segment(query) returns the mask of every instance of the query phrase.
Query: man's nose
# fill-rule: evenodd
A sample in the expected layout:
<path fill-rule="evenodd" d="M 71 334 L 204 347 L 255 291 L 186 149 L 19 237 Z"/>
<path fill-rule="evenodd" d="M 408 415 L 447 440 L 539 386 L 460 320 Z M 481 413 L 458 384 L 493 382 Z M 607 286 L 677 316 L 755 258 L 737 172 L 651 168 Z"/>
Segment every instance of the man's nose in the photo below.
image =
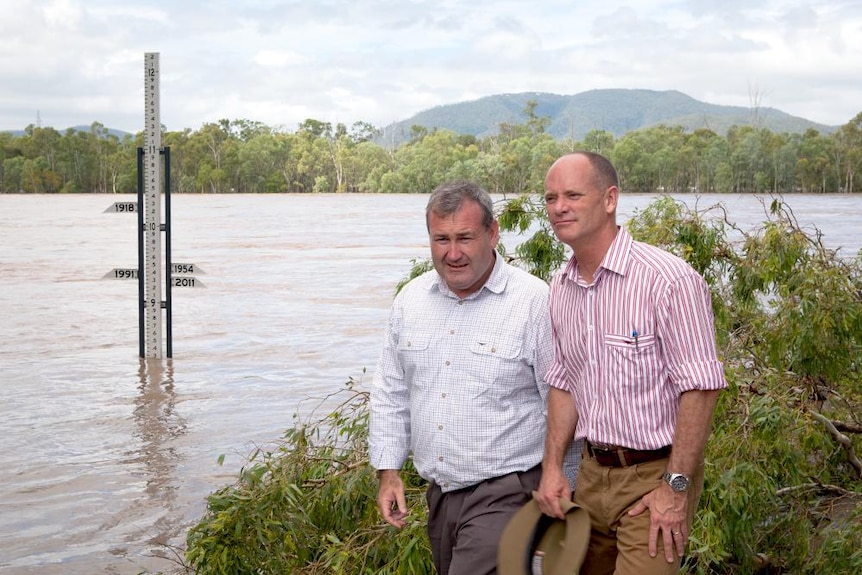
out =
<path fill-rule="evenodd" d="M 568 212 L 568 203 L 561 199 L 556 200 L 549 208 L 549 213 L 558 214 L 562 214 Z"/>

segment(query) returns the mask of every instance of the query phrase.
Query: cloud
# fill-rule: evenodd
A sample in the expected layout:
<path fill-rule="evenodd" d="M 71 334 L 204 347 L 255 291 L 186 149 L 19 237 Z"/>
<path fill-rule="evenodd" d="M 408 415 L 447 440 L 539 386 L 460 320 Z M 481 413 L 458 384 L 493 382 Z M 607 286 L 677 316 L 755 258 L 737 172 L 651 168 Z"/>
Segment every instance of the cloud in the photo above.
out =
<path fill-rule="evenodd" d="M 253 3 L 141 0 L 0 0 L 0 129 L 20 129 L 34 122 L 38 109 L 45 125 L 61 128 L 95 121 L 132 132 L 141 130 L 143 107 L 143 57 L 146 52 L 161 53 L 161 118 L 170 130 L 198 129 L 203 123 L 244 118 L 291 129 L 307 118 L 343 122 L 366 121 L 379 126 L 407 118 L 427 108 L 493 94 L 535 91 L 571 94 L 597 88 L 675 89 L 711 103 L 748 106 L 752 87 L 762 96 L 761 104 L 826 124 L 843 124 L 861 111 L 862 87 L 856 79 L 862 48 L 862 9 L 859 2 L 815 0 L 804 4 L 789 0 L 646 0 L 636 3 L 611 0 L 595 3 L 548 0 L 532 4 L 514 0 L 436 1 L 259 0 Z"/>

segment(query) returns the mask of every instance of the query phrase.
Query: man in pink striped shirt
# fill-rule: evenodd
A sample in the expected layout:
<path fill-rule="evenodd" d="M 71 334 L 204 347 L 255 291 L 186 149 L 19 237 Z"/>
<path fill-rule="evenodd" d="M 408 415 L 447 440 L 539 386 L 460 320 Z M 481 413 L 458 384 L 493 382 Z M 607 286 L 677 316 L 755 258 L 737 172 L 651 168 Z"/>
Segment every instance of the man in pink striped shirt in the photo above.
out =
<path fill-rule="evenodd" d="M 620 191 L 616 172 L 609 160 L 595 153 L 579 152 L 560 157 L 549 169 L 545 183 L 545 199 L 549 220 L 558 238 L 572 249 L 574 255 L 551 283 L 550 309 L 556 356 L 546 378 L 551 387 L 548 402 L 548 428 L 538 500 L 543 513 L 563 519 L 558 497 L 572 497 L 562 467 L 563 455 L 573 439 L 586 439 L 574 501 L 589 511 L 593 524 L 589 550 L 580 574 L 677 574 L 702 488 L 704 451 L 719 390 L 727 386 L 716 350 L 710 292 L 703 278 L 680 257 L 635 240 L 615 222 Z"/>

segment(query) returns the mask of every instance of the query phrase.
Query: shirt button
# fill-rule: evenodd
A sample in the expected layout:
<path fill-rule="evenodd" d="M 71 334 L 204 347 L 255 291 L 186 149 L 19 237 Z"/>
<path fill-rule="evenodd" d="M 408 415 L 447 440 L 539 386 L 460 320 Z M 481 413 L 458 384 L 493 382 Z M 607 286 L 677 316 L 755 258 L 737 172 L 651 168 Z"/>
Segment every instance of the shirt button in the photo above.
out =
<path fill-rule="evenodd" d="M 438 456 L 438 461 L 442 462 L 444 459 L 441 455 L 439 458 Z"/>
<path fill-rule="evenodd" d="M 441 431 L 443 430 L 443 426 L 442 425 L 438 425 L 438 430 L 442 430 Z"/>
<path fill-rule="evenodd" d="M 451 329 L 450 332 L 450 334 L 454 335 L 455 334 L 455 330 L 453 329 Z"/>
<path fill-rule="evenodd" d="M 451 364 L 451 363 L 448 359 L 446 362 L 445 360 L 445 365 L 448 366 L 452 365 Z"/>
<path fill-rule="evenodd" d="M 465 300 L 459 300 L 458 303 L 458 305 L 463 305 L 464 301 Z"/>
<path fill-rule="evenodd" d="M 442 399 L 443 398 L 446 398 L 447 394 L 445 392 L 441 394 Z"/>

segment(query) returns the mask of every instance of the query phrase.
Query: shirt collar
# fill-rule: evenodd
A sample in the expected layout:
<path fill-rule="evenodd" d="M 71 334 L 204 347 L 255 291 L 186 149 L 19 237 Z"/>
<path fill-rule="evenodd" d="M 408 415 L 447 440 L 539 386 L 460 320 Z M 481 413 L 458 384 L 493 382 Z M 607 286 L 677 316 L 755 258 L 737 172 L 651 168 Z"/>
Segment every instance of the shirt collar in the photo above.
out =
<path fill-rule="evenodd" d="M 495 259 L 494 266 L 491 273 L 482 288 L 462 299 L 471 299 L 478 296 L 484 289 L 496 294 L 502 293 L 505 289 L 507 282 L 507 277 L 503 270 L 505 263 L 502 256 L 494 250 Z M 449 295 L 456 297 L 440 275 L 435 270 L 435 281 L 431 282 L 430 289 L 437 288 L 443 295 Z"/>
<path fill-rule="evenodd" d="M 619 227 L 618 232 L 601 263 L 600 267 L 625 277 L 628 267 L 633 239 L 629 232 L 623 227 Z"/>
<path fill-rule="evenodd" d="M 629 264 L 633 239 L 629 232 L 623 227 L 619 227 L 618 232 L 604 256 L 596 272 L 596 278 L 600 275 L 602 270 L 606 270 L 625 277 Z M 565 268 L 564 275 L 572 281 L 578 282 L 578 263 L 576 258 L 573 254 Z"/>

